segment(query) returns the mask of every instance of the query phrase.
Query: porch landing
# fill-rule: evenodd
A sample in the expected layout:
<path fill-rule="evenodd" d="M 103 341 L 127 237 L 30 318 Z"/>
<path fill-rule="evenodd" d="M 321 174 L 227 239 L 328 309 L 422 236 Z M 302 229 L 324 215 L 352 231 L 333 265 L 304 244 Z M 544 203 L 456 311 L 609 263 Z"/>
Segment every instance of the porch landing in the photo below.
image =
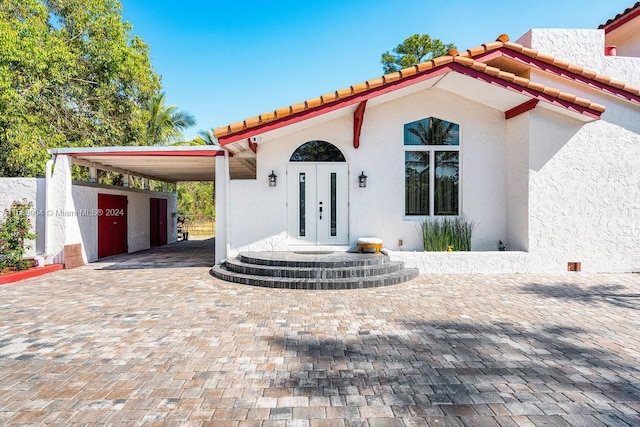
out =
<path fill-rule="evenodd" d="M 241 253 L 236 257 L 210 269 L 213 276 L 222 280 L 249 285 L 276 288 L 311 290 L 324 290 L 357 289 L 393 285 L 414 279 L 419 273 L 417 269 L 406 269 L 403 261 L 392 261 L 384 254 L 361 254 L 327 251 L 309 251 L 279 252 L 253 252 Z"/>

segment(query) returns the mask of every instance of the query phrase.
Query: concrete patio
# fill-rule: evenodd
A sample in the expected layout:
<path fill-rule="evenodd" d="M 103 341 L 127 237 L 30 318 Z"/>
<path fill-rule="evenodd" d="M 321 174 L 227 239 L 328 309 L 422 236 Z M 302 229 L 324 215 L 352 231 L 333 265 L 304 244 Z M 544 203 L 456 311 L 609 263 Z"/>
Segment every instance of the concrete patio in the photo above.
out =
<path fill-rule="evenodd" d="M 173 424 L 234 426 L 517 426 L 640 426 L 640 274 L 610 275 L 500 275 L 421 276 L 410 282 L 389 287 L 342 291 L 304 291 L 262 288 L 222 282 L 209 276 L 211 253 L 202 255 L 212 241 L 184 242 L 0 287 L 0 424 Z"/>

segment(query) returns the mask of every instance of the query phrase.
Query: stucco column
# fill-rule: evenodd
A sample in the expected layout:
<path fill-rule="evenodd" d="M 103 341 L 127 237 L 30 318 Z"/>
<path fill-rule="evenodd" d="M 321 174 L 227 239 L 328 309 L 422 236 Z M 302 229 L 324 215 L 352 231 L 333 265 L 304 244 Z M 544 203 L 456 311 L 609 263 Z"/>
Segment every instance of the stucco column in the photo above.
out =
<path fill-rule="evenodd" d="M 227 243 L 226 224 L 227 219 L 226 196 L 226 168 L 225 157 L 218 155 L 215 159 L 216 164 L 215 169 L 214 201 L 216 214 L 215 219 L 215 263 L 219 264 L 222 260 L 226 258 Z"/>

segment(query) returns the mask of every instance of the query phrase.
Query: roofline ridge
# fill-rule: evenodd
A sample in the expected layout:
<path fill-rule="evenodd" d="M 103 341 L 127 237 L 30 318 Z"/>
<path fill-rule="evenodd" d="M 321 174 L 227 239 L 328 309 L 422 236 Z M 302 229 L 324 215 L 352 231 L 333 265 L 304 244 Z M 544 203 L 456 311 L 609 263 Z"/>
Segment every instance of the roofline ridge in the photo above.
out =
<path fill-rule="evenodd" d="M 501 34 L 495 41 L 484 43 L 461 52 L 454 49 L 450 50 L 448 54 L 433 58 L 406 68 L 336 90 L 336 91 L 268 112 L 214 129 L 214 136 L 218 138 L 228 136 L 264 124 L 341 101 L 405 79 L 412 78 L 440 67 L 455 63 L 460 65 L 520 86 L 564 100 L 571 99 L 581 100 L 580 105 L 573 101 L 568 101 L 600 112 L 604 111 L 604 106 L 517 75 L 474 59 L 474 56 L 495 51 L 504 48 L 530 57 L 574 73 L 581 74 L 585 77 L 610 86 L 613 81 L 613 87 L 638 95 L 640 91 L 610 77 L 571 63 L 511 41 L 507 34 Z"/>

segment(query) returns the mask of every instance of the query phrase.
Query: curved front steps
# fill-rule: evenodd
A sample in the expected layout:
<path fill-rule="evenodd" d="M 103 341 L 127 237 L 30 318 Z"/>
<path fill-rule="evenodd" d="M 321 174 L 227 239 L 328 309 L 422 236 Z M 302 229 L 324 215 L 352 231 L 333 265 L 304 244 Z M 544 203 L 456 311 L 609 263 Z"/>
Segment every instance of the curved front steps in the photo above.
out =
<path fill-rule="evenodd" d="M 328 253 L 308 252 L 301 253 L 291 252 L 253 252 L 242 253 L 236 258 L 228 260 L 224 263 L 213 267 L 211 273 L 214 277 L 227 281 L 249 285 L 274 288 L 320 290 L 357 289 L 392 285 L 411 280 L 418 275 L 418 269 L 405 269 L 403 262 L 389 260 L 388 256 L 377 254 Z"/>

